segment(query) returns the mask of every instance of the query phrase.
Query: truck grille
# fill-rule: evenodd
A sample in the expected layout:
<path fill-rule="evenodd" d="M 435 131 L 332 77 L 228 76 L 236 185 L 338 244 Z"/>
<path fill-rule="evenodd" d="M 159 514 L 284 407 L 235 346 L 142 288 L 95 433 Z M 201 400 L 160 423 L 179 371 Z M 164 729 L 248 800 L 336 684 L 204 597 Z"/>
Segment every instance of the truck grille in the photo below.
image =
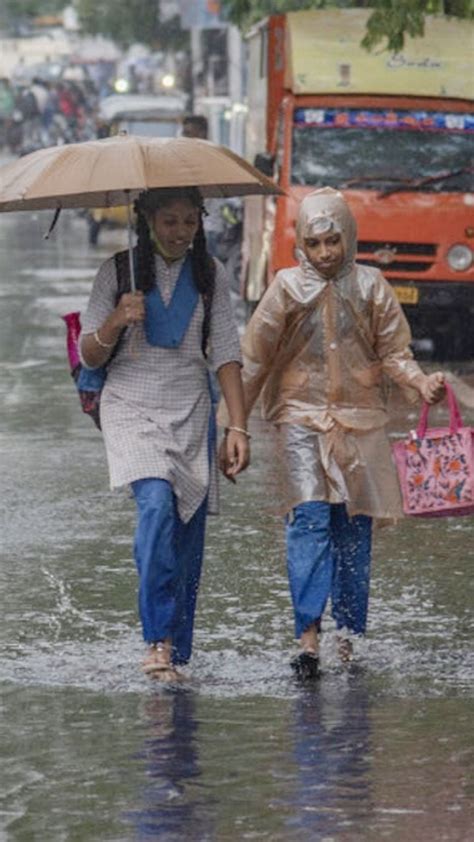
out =
<path fill-rule="evenodd" d="M 357 260 L 366 265 L 373 266 L 391 272 L 423 273 L 429 270 L 433 264 L 437 249 L 435 244 L 420 243 L 359 241 Z"/>

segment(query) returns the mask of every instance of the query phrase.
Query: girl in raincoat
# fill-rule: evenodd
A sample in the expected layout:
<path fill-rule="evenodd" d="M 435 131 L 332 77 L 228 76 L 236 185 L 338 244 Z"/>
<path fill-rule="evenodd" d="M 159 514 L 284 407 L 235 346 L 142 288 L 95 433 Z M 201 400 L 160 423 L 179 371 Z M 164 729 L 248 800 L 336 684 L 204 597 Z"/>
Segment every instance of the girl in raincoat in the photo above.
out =
<path fill-rule="evenodd" d="M 229 479 L 246 467 L 249 456 L 240 368 L 241 362 L 239 338 L 233 318 L 227 278 L 223 266 L 208 255 L 202 222 L 203 208 L 199 191 L 192 189 L 145 191 L 136 203 L 137 223 L 136 272 L 139 291 L 118 296 L 117 261 L 112 257 L 100 267 L 82 323 L 81 350 L 83 365 L 92 369 L 109 364 L 100 403 L 100 418 L 106 449 L 112 488 L 130 484 L 138 508 L 138 520 L 134 550 L 139 579 L 139 606 L 144 638 L 149 648 L 143 667 L 149 675 L 171 681 L 179 677 L 175 666 L 186 663 L 191 655 L 194 615 L 202 562 L 206 514 L 216 510 L 215 428 L 209 382 L 209 365 L 216 373 L 229 412 L 226 463 Z"/>
<path fill-rule="evenodd" d="M 243 342 L 244 367 L 243 376 L 247 415 L 261 393 L 262 415 L 277 427 L 284 469 L 282 495 L 286 517 L 287 562 L 296 633 L 302 649 L 292 663 L 300 676 L 317 674 L 320 620 L 329 597 L 338 634 L 340 658 L 348 661 L 353 654 L 349 633 L 360 636 L 366 629 L 368 604 L 372 519 L 388 520 L 402 516 L 400 492 L 385 428 L 387 417 L 383 381 L 385 374 L 410 393 L 431 403 L 443 397 L 443 374 L 425 375 L 414 360 L 409 345 L 411 339 L 409 327 L 393 291 L 378 269 L 356 264 L 356 223 L 341 193 L 325 187 L 308 195 L 301 204 L 297 224 L 297 267 L 279 270 L 250 321 Z M 224 448 L 220 455 L 223 471 L 227 466 Z"/>

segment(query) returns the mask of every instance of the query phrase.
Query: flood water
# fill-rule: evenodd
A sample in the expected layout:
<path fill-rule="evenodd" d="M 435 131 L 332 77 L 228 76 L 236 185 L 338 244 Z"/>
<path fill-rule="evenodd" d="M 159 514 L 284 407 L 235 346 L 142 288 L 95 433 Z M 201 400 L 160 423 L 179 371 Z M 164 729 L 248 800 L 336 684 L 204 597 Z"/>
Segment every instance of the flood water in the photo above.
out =
<path fill-rule="evenodd" d="M 281 523 L 271 510 L 273 487 L 271 435 L 257 417 L 252 419 L 254 463 L 236 487 L 222 487 L 222 516 L 210 520 L 193 658 L 186 685 L 176 691 L 151 684 L 138 669 L 143 650 L 136 610 L 136 581 L 131 549 L 135 510 L 127 493 L 110 493 L 101 436 L 81 412 L 67 368 L 62 314 L 84 306 L 97 265 L 123 241 L 110 232 L 95 251 L 87 245 L 86 223 L 72 213 L 64 215 L 52 240 L 42 241 L 51 214 L 0 215 L 0 528 L 0 672 L 2 712 L 0 730 L 0 839 L 17 842 L 133 842 L 137 840 L 314 840 L 344 842 L 473 840 L 473 642 L 471 617 L 474 552 L 473 518 L 404 523 L 376 532 L 369 631 L 349 669 L 338 665 L 331 619 L 326 620 L 322 647 L 323 675 L 315 687 L 303 689 L 294 684 L 288 663 L 294 649 Z M 451 364 L 465 420 L 474 425 L 474 364 Z M 415 424 L 417 412 L 392 393 L 393 431 L 401 434 Z M 435 409 L 431 418 L 446 420 L 446 411 Z"/>

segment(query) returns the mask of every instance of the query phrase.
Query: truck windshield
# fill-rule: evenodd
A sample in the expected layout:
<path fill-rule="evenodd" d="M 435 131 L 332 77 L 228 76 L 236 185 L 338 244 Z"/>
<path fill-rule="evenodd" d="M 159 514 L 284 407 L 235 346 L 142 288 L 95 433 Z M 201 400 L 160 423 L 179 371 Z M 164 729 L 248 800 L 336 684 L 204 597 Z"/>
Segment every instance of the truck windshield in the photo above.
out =
<path fill-rule="evenodd" d="M 398 183 L 414 181 L 407 189 L 419 187 L 424 178 L 422 190 L 433 192 L 468 192 L 474 190 L 473 166 L 474 115 L 411 111 L 343 109 L 295 109 L 294 116 L 292 154 L 292 183 L 296 185 L 341 187 L 348 186 L 378 191 L 390 190 Z M 440 173 L 451 173 L 449 178 L 437 178 Z"/>

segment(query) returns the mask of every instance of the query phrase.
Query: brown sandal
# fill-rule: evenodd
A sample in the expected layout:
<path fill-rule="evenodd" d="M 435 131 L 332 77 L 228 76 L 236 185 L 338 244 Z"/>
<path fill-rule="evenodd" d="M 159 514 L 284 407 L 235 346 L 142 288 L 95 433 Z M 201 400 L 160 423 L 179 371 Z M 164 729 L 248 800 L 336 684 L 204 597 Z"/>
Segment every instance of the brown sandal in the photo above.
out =
<path fill-rule="evenodd" d="M 340 659 L 342 663 L 348 663 L 352 661 L 354 657 L 352 641 L 347 638 L 338 637 L 338 654 Z"/>
<path fill-rule="evenodd" d="M 149 654 L 142 664 L 142 670 L 145 674 L 150 675 L 167 672 L 174 671 L 174 668 L 170 660 L 169 651 L 163 642 L 159 642 L 151 645 Z"/>

